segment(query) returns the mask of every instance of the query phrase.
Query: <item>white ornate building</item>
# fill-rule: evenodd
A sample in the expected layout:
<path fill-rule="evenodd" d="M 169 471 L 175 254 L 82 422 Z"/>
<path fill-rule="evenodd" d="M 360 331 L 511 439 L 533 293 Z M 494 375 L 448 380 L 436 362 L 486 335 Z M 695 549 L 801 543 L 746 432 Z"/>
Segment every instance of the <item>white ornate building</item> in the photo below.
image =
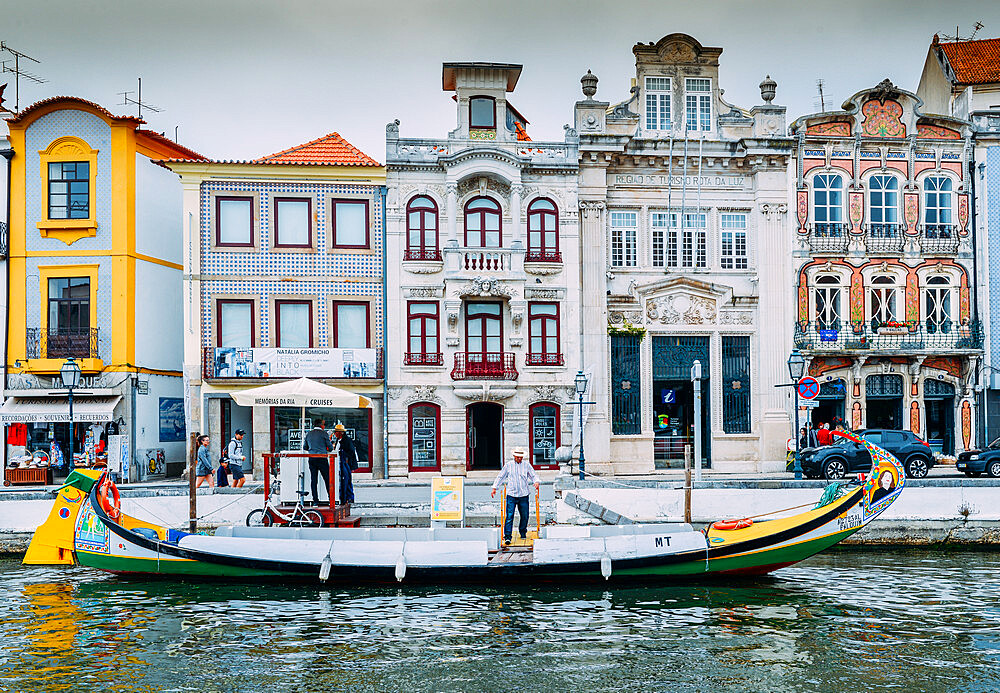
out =
<path fill-rule="evenodd" d="M 788 380 L 785 364 L 791 345 L 791 283 L 788 173 L 794 143 L 785 136 L 785 108 L 771 104 L 776 84 L 768 78 L 761 85 L 763 103 L 747 111 L 725 102 L 719 80 L 720 48 L 705 47 L 689 35 L 671 34 L 654 43 L 635 45 L 636 71 L 630 98 L 615 105 L 594 99 L 598 79 L 589 72 L 581 79 L 585 99 L 577 103 L 575 125 L 580 137 L 580 196 L 583 261 L 584 350 L 594 373 L 594 406 L 587 428 L 587 461 L 612 463 L 614 472 L 646 472 L 682 464 L 685 445 L 693 445 L 695 420 L 691 365 L 698 359 L 703 367 L 703 459 L 715 469 L 763 471 L 769 461 L 783 464 L 786 438 L 790 435 L 788 390 L 774 387 Z"/>
<path fill-rule="evenodd" d="M 554 448 L 571 442 L 573 409 L 564 405 L 573 393 L 573 378 L 580 366 L 579 259 L 576 132 L 567 126 L 565 142 L 531 142 L 526 133 L 527 122 L 506 99 L 520 76 L 521 65 L 485 63 L 444 63 L 443 89 L 455 93 L 458 126 L 442 139 L 399 138 L 399 120 L 387 125 L 387 302 L 388 460 L 390 477 L 428 474 L 462 475 L 479 470 L 496 470 L 513 447 L 525 447 L 537 468 L 555 468 Z"/>

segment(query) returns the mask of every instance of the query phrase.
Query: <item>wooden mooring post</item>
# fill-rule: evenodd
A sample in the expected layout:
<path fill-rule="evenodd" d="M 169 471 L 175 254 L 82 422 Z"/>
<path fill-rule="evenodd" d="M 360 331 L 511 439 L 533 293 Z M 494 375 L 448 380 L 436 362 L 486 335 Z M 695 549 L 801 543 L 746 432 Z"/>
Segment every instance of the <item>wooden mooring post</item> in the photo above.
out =
<path fill-rule="evenodd" d="M 691 470 L 692 462 L 692 450 L 691 445 L 684 445 L 684 452 L 684 521 L 689 524 L 692 518 L 691 507 L 692 483 L 692 474 Z"/>
<path fill-rule="evenodd" d="M 194 533 L 197 531 L 197 519 L 196 484 L 198 441 L 200 434 L 196 433 L 192 433 L 189 437 L 189 454 L 188 471 L 189 493 L 189 532 Z"/>

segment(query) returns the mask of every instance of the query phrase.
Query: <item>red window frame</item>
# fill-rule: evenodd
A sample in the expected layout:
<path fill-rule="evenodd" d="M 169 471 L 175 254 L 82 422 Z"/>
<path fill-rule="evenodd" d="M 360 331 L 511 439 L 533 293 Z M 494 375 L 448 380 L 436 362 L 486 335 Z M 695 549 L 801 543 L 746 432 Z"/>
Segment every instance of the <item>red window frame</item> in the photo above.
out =
<path fill-rule="evenodd" d="M 371 244 L 370 221 L 370 200 L 366 199 L 335 198 L 330 200 L 331 242 L 333 248 L 354 249 L 369 249 Z M 364 245 L 344 244 L 337 243 L 336 214 L 336 208 L 338 204 L 363 204 L 365 207 L 365 241 Z"/>
<path fill-rule="evenodd" d="M 336 300 L 332 302 L 331 311 L 331 340 L 333 348 L 339 348 L 339 335 L 337 327 L 339 321 L 338 312 L 339 306 L 354 305 L 362 305 L 366 307 L 366 328 L 365 332 L 366 338 L 366 348 L 371 348 L 371 303 L 366 301 L 352 301 Z"/>
<path fill-rule="evenodd" d="M 287 197 L 273 197 L 274 235 L 274 243 L 272 247 L 277 248 L 308 248 L 312 247 L 313 241 L 313 221 L 312 198 Z M 281 202 L 304 202 L 308 205 L 307 222 L 307 242 L 304 244 L 281 243 L 280 238 L 279 220 L 278 207 Z"/>
<path fill-rule="evenodd" d="M 559 228 L 558 207 L 554 201 L 548 198 L 537 198 L 528 205 L 527 218 L 528 249 L 525 259 L 527 261 L 552 262 L 562 262 L 561 255 L 559 249 Z M 545 222 L 547 217 L 554 217 L 555 239 L 555 245 L 549 248 L 545 243 Z M 534 216 L 540 217 L 540 230 L 536 232 L 531 231 L 531 223 Z M 554 209 L 541 209 L 535 206 L 540 200 L 550 203 Z M 539 234 L 538 243 L 534 245 L 532 239 L 534 233 Z"/>
<path fill-rule="evenodd" d="M 440 314 L 440 305 L 438 301 L 421 301 L 416 300 L 407 302 L 407 339 L 405 355 L 405 365 L 443 365 L 443 355 L 441 351 Z M 430 352 L 427 347 L 428 337 L 426 329 L 426 324 L 432 320 L 435 326 L 435 333 L 434 340 L 437 348 Z M 414 305 L 431 304 L 435 307 L 433 313 L 413 313 Z M 421 348 L 419 352 L 410 351 L 412 340 L 415 335 L 419 337 Z M 412 332 L 412 324 L 414 319 L 419 319 L 421 332 L 418 336 Z"/>
<path fill-rule="evenodd" d="M 418 472 L 422 471 L 431 472 L 441 472 L 441 407 L 436 404 L 428 402 L 415 402 L 408 407 L 407 428 L 408 468 L 409 472 Z M 415 408 L 421 406 L 430 407 L 434 413 L 435 423 L 435 466 L 414 466 L 413 459 L 413 440 L 412 436 L 413 426 L 413 413 Z"/>
<path fill-rule="evenodd" d="M 441 255 L 439 250 L 440 228 L 440 219 L 438 205 L 433 199 L 425 195 L 417 195 L 410 199 L 406 208 L 406 247 L 404 259 L 409 260 L 441 260 Z M 435 225 L 434 230 L 435 244 L 427 244 L 426 236 L 428 229 L 426 223 L 426 215 L 433 215 Z M 420 214 L 420 227 L 415 229 L 411 225 L 411 215 L 415 212 Z M 429 209 L 424 207 L 412 208 L 413 203 L 419 200 L 426 200 L 433 206 Z M 411 244 L 411 233 L 414 229 L 419 232 L 420 241 L 418 245 Z"/>
<path fill-rule="evenodd" d="M 561 445 L 561 407 L 557 404 L 553 402 L 544 401 L 533 404 L 529 407 L 529 442 L 530 448 L 529 452 L 532 466 L 537 469 L 558 469 L 559 466 L 553 458 L 553 463 L 549 464 L 536 464 L 534 457 L 535 444 L 534 431 L 534 416 L 536 408 L 544 406 L 552 407 L 556 410 L 555 433 L 555 450 Z"/>
<path fill-rule="evenodd" d="M 256 347 L 256 341 L 255 314 L 254 301 L 251 299 L 216 299 L 216 346 L 221 346 L 222 322 L 222 305 L 227 304 L 249 304 L 251 309 L 250 312 L 251 322 L 250 326 L 251 344 L 247 345 L 249 348 Z"/>
<path fill-rule="evenodd" d="M 314 348 L 314 325 L 312 301 L 307 300 L 285 299 L 279 299 L 274 301 L 275 328 L 274 337 L 275 347 L 281 348 L 285 345 L 281 345 L 281 330 L 280 326 L 281 306 L 286 305 L 306 305 L 309 310 L 309 337 L 308 348 Z"/>
<path fill-rule="evenodd" d="M 480 220 L 480 227 L 478 231 L 472 231 L 472 233 L 478 233 L 480 236 L 478 248 L 493 248 L 493 246 L 488 246 L 484 245 L 487 231 L 486 226 L 486 220 L 489 215 L 495 214 L 498 221 L 498 244 L 496 248 L 503 248 L 503 230 L 502 209 L 499 203 L 494 199 L 488 196 L 481 195 L 472 198 L 466 202 L 464 209 L 464 238 L 466 247 L 474 247 L 469 245 L 469 238 L 470 232 L 468 223 L 470 216 L 478 216 Z M 480 209 L 470 211 L 468 206 L 480 200 L 486 200 L 495 205 L 495 212 L 490 210 Z"/>
<path fill-rule="evenodd" d="M 555 302 L 528 302 L 528 346 L 527 365 L 563 365 L 561 346 L 560 321 L 561 317 L 560 304 Z M 554 320 L 556 352 L 546 352 L 546 341 L 551 335 L 546 328 L 547 322 Z M 542 352 L 535 352 L 532 347 L 533 329 L 536 322 L 541 323 L 541 336 Z M 533 314 L 534 309 L 540 306 L 554 306 L 556 315 L 540 314 Z"/>
<path fill-rule="evenodd" d="M 496 124 L 496 99 L 492 97 L 480 95 L 470 97 L 469 102 L 469 130 L 496 130 L 497 125 Z M 477 100 L 490 101 L 492 106 L 492 125 L 473 125 L 472 103 Z"/>
<path fill-rule="evenodd" d="M 255 246 L 255 223 L 254 196 L 215 196 L 215 217 L 214 221 L 215 229 L 215 245 L 218 247 L 232 247 L 251 248 Z M 220 210 L 222 201 L 245 201 L 250 203 L 250 218 L 249 239 L 249 243 L 225 243 L 221 241 L 221 215 Z"/>

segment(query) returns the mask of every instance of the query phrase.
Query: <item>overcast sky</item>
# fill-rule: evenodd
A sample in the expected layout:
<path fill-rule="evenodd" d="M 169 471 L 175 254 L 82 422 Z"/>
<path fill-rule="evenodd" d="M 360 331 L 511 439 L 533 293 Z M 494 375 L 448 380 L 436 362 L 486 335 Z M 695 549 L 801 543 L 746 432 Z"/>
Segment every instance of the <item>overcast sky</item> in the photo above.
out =
<path fill-rule="evenodd" d="M 511 102 L 530 120 L 529 132 L 535 140 L 563 138 L 563 124 L 572 121 L 572 104 L 581 97 L 579 78 L 590 68 L 600 79 L 597 98 L 613 102 L 625 98 L 634 72 L 633 43 L 654 41 L 671 32 L 689 33 L 704 44 L 723 47 L 720 82 L 727 100 L 745 108 L 760 102 L 758 83 L 769 73 L 778 83 L 777 103 L 789 106 L 789 119 L 819 109 L 816 80 L 825 79 L 828 108 L 886 77 L 905 89 L 915 90 L 933 33 L 969 35 L 976 20 L 986 25 L 977 38 L 1000 37 L 1000 2 L 948 0 L 841 0 L 837 2 L 748 0 L 650 1 L 462 0 L 356 1 L 121 0 L 0 0 L 0 39 L 43 62 L 26 67 L 48 80 L 46 84 L 21 83 L 21 106 L 55 95 L 74 95 L 96 101 L 116 113 L 134 113 L 134 107 L 122 106 L 119 92 L 135 89 L 136 77 L 143 77 L 143 99 L 164 110 L 145 114 L 151 128 L 172 135 L 178 125 L 181 143 L 215 158 L 253 158 L 335 131 L 375 158 L 384 161 L 384 125 L 400 118 L 402 137 L 443 137 L 455 124 L 454 104 L 441 89 L 441 62 L 474 60 L 522 63 L 525 67 Z M 7 105 L 14 106 L 13 83 L 7 90 Z"/>

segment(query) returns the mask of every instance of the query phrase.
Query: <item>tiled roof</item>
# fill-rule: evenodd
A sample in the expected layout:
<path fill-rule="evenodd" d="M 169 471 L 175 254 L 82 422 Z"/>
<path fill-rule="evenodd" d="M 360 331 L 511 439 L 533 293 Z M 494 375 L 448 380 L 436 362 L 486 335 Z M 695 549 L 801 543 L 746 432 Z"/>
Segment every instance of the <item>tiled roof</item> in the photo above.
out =
<path fill-rule="evenodd" d="M 137 124 L 142 124 L 146 122 L 134 116 L 117 116 L 112 113 L 98 104 L 78 97 L 68 96 L 54 96 L 47 99 L 34 103 L 7 120 L 12 123 L 20 122 L 35 111 L 48 105 L 59 102 L 73 102 L 91 107 L 111 119 L 122 121 L 131 121 Z"/>
<path fill-rule="evenodd" d="M 1000 39 L 977 40 L 948 42 L 941 42 L 937 44 L 945 55 L 956 76 L 956 81 L 961 84 L 980 84 L 1000 82 Z"/>
<path fill-rule="evenodd" d="M 186 160 L 208 161 L 206 157 L 191 149 L 171 140 L 161 133 L 146 129 L 138 128 L 136 132 L 149 138 L 157 141 L 176 151 L 178 154 L 182 154 Z"/>
<path fill-rule="evenodd" d="M 352 166 L 381 166 L 381 164 L 352 145 L 337 133 L 334 132 L 309 142 L 254 160 L 254 163 L 273 164 L 318 164 Z"/>

